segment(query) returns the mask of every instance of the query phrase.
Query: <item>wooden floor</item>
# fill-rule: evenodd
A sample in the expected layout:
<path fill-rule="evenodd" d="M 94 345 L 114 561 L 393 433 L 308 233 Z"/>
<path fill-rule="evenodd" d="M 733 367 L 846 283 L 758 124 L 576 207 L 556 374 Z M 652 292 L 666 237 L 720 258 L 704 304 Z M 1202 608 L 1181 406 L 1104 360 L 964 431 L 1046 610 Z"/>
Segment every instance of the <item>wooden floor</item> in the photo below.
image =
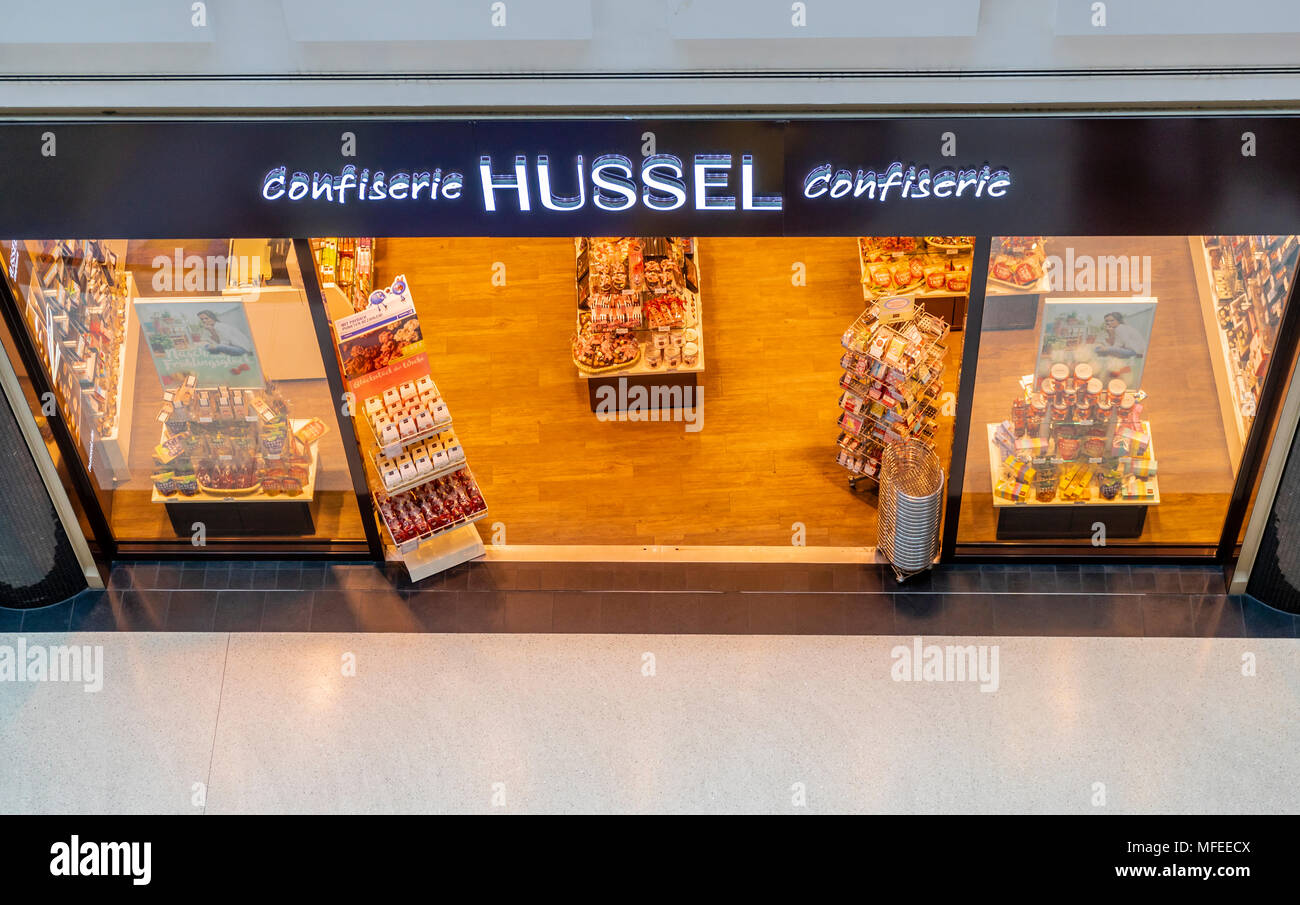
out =
<path fill-rule="evenodd" d="M 850 492 L 846 472 L 834 462 L 841 333 L 863 310 L 855 237 L 826 239 L 705 239 L 700 242 L 706 362 L 703 378 L 703 430 L 690 434 L 682 423 L 600 422 L 590 411 L 586 388 L 570 360 L 568 346 L 574 327 L 574 253 L 571 239 L 380 239 L 377 252 L 377 286 L 405 272 L 420 312 L 434 376 L 447 399 L 470 463 L 492 512 L 491 521 L 503 521 L 510 544 L 731 545 L 790 545 L 797 522 L 805 526 L 807 545 L 858 546 L 875 544 L 875 491 Z M 807 286 L 791 286 L 792 265 L 806 266 Z M 505 265 L 506 286 L 491 285 L 495 263 Z M 945 465 L 951 436 L 951 417 L 942 430 Z M 956 362 L 962 334 L 954 334 L 950 355 Z M 948 370 L 950 389 L 956 388 L 956 364 Z"/>
<path fill-rule="evenodd" d="M 1218 541 L 1234 479 L 1227 448 L 1187 239 L 1180 237 L 1052 237 L 1047 249 L 1055 255 L 1072 245 L 1076 255 L 1151 255 L 1151 294 L 1159 299 L 1142 387 L 1149 394 L 1144 415 L 1150 420 L 1159 464 L 1160 505 L 1150 508 L 1141 540 L 1111 543 L 1183 543 L 1212 544 Z M 985 331 L 981 336 L 971 432 L 959 533 L 962 542 L 984 542 L 996 539 L 988 456 L 983 442 L 986 423 L 1008 419 L 1019 376 L 1033 371 L 1039 325 L 1030 330 Z M 1127 293 L 1073 293 L 1077 295 L 1115 295 Z"/>

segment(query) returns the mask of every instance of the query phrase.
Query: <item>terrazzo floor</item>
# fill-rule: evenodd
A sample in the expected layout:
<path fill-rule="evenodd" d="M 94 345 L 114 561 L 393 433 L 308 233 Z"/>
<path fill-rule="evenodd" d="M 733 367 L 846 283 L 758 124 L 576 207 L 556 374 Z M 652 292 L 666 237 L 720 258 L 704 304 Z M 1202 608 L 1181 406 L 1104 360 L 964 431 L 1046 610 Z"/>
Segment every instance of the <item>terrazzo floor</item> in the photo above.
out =
<path fill-rule="evenodd" d="M 986 679 L 996 650 L 996 682 L 896 680 L 899 644 L 911 650 L 914 639 L 899 635 L 461 634 L 216 632 L 59 632 L 21 636 L 29 645 L 103 645 L 103 687 L 96 693 L 70 683 L 0 681 L 0 813 L 465 812 L 861 812 L 1244 813 L 1300 811 L 1294 770 L 1300 745 L 1300 663 L 1293 638 L 926 637 L 919 643 L 987 645 Z M 0 634 L 0 650 L 18 645 L 18 634 Z"/>

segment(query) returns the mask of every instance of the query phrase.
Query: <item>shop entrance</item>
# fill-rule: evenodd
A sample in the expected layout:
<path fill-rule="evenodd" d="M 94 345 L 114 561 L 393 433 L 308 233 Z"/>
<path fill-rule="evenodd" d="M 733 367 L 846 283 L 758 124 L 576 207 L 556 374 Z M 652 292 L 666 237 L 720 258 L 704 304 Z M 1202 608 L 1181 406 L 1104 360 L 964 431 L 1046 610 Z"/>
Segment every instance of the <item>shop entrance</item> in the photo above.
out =
<path fill-rule="evenodd" d="M 803 239 L 753 238 L 585 237 L 564 239 L 374 239 L 374 287 L 402 280 L 413 301 L 431 377 L 451 409 L 455 437 L 491 510 L 479 532 L 509 546 L 607 547 L 610 554 L 674 547 L 711 548 L 719 558 L 808 555 L 811 547 L 869 555 L 876 542 L 873 430 L 888 423 L 865 412 L 871 388 L 888 386 L 846 365 L 845 334 L 877 298 L 920 285 L 907 263 L 925 261 L 937 279 L 954 278 L 916 299 L 943 324 L 926 382 L 916 381 L 912 426 L 897 422 L 897 436 L 923 431 L 945 462 L 949 458 L 962 335 L 945 327 L 966 305 L 971 249 L 952 255 L 909 238 L 909 251 L 891 257 L 867 241 L 868 255 L 908 269 L 908 277 L 875 289 L 865 282 L 858 237 Z M 350 316 L 355 292 L 340 290 L 336 277 L 355 242 L 335 239 L 315 242 L 332 316 Z M 678 274 L 658 276 L 675 247 L 684 248 Z M 372 435 L 365 424 L 356 431 L 364 447 Z"/>

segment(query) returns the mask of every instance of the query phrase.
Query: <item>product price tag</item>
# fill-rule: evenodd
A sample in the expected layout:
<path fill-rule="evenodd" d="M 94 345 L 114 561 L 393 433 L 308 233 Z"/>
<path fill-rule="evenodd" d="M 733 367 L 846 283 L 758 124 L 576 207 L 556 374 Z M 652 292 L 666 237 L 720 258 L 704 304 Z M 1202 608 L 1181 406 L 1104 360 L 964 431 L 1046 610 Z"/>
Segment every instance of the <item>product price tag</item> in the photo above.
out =
<path fill-rule="evenodd" d="M 1099 457 L 1090 457 L 1087 461 L 1091 464 L 1098 465 L 1103 463 L 1103 459 Z"/>
<path fill-rule="evenodd" d="M 213 419 L 207 416 L 202 416 L 197 420 L 201 423 L 212 423 Z"/>

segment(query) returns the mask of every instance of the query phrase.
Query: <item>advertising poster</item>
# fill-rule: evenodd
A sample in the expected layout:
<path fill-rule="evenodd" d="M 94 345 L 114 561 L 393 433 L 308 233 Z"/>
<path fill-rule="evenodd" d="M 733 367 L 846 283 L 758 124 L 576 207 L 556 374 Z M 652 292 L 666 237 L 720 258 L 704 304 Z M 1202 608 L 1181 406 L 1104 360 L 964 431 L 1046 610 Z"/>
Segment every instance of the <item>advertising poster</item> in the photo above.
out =
<path fill-rule="evenodd" d="M 137 300 L 134 305 L 143 336 L 147 342 L 163 388 L 174 387 L 182 383 L 188 374 L 195 374 L 198 387 L 226 386 L 236 388 L 262 387 L 264 379 L 242 301 L 220 298 L 182 300 Z"/>
<path fill-rule="evenodd" d="M 1139 389 L 1152 335 L 1157 301 L 1155 297 L 1129 297 L 1125 298 L 1048 298 L 1045 304 L 1035 376 L 1035 385 L 1050 374 L 1052 364 L 1065 363 L 1073 371 L 1075 365 L 1084 361 L 1092 366 L 1094 375 L 1106 383 L 1118 377 L 1130 389 Z"/>
<path fill-rule="evenodd" d="M 422 330 L 404 276 L 398 276 L 389 288 L 372 293 L 371 305 L 361 311 L 336 320 L 334 324 L 338 348 L 344 377 L 351 384 L 364 375 L 386 368 L 404 359 L 423 352 L 424 346 Z"/>

